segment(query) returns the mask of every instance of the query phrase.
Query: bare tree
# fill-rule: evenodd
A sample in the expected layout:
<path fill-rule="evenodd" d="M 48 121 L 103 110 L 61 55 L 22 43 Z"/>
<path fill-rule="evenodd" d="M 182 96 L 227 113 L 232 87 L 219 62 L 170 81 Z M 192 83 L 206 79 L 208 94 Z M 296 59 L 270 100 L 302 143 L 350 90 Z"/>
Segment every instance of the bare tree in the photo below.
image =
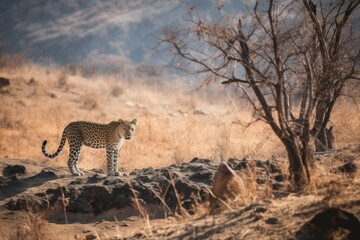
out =
<path fill-rule="evenodd" d="M 313 27 L 311 34 L 313 35 L 313 51 L 310 57 L 312 65 L 314 81 L 316 81 L 316 89 L 315 94 L 318 99 L 315 112 L 315 123 L 311 130 L 312 135 L 316 138 L 315 146 L 317 151 L 327 151 L 333 148 L 332 126 L 327 128 L 333 108 L 338 97 L 342 95 L 344 88 L 349 81 L 356 80 L 360 80 L 357 76 L 359 72 L 359 67 L 358 63 L 360 55 L 360 43 L 359 39 L 360 35 L 356 36 L 352 24 L 351 17 L 359 14 L 359 8 L 360 0 L 320 1 L 315 5 L 314 1 L 302 0 Z"/>
<path fill-rule="evenodd" d="M 329 37 L 318 31 L 324 31 L 324 22 L 319 22 L 314 11 L 314 4 L 309 1 L 282 1 L 271 0 L 256 2 L 249 14 L 224 14 L 222 3 L 217 6 L 221 18 L 217 19 L 195 16 L 193 8 L 189 8 L 190 26 L 185 29 L 164 29 L 164 38 L 159 41 L 171 45 L 170 49 L 182 60 L 187 72 L 205 74 L 208 80 L 220 80 L 224 84 L 236 84 L 242 91 L 254 110 L 254 115 L 268 123 L 284 145 L 287 151 L 289 162 L 289 169 L 295 188 L 300 189 L 310 182 L 313 153 L 309 142 L 311 133 L 310 120 L 320 101 L 328 100 L 322 98 L 323 88 L 334 86 L 325 83 L 324 77 L 318 68 L 321 54 L 320 35 L 327 43 Z M 315 135 L 319 133 L 318 121 L 312 129 Z M 357 61 L 349 60 L 352 66 L 355 73 Z M 333 65 L 325 64 L 320 67 L 327 68 Z M 351 14 L 358 4 L 352 6 Z M 338 52 L 344 53 L 340 48 Z M 332 93 L 333 89 L 327 90 Z"/>

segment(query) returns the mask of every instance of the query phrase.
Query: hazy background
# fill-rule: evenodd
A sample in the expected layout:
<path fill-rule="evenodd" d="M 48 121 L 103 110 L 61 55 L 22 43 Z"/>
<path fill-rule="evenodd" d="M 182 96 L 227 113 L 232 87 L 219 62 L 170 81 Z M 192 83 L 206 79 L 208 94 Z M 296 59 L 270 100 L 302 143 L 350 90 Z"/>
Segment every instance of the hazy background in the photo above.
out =
<path fill-rule="evenodd" d="M 89 62 L 131 64 L 150 64 L 169 65 L 171 58 L 165 51 L 157 52 L 155 36 L 160 36 L 165 26 L 183 26 L 188 18 L 187 9 L 193 5 L 206 16 L 219 17 L 214 8 L 216 1 L 188 0 L 184 1 L 174 0 L 113 0 L 99 1 L 77 0 L 61 0 L 57 1 L 39 0 L 26 1 L 22 0 L 1 0 L 0 5 L 0 41 L 3 45 L 5 52 L 12 53 L 19 52 L 37 61 L 50 60 L 60 63 L 75 64 L 81 62 Z M 226 0 L 226 11 L 241 11 L 242 3 L 234 0 Z"/>

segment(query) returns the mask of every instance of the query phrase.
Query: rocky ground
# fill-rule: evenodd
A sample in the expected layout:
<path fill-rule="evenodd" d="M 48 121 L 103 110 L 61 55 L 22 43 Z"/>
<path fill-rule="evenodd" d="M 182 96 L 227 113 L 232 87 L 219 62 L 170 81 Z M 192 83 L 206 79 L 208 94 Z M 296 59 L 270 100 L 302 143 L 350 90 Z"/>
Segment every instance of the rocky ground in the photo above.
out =
<path fill-rule="evenodd" d="M 208 191 L 219 192 L 215 187 L 216 173 L 220 167 L 210 160 L 195 158 L 188 163 L 174 164 L 160 169 L 148 168 L 140 169 L 125 173 L 120 177 L 107 177 L 102 171 L 94 170 L 86 171 L 86 175 L 81 177 L 71 177 L 65 167 L 50 167 L 32 160 L 0 159 L 0 205 L 1 239 L 33 239 L 35 233 L 46 239 L 114 239 L 119 238 L 180 239 L 310 239 L 317 234 L 325 239 L 331 228 L 343 227 L 334 236 L 346 238 L 353 227 L 360 225 L 356 216 L 360 216 L 360 179 L 357 169 L 360 152 L 360 145 L 338 151 L 333 155 L 317 157 L 317 174 L 311 187 L 302 193 L 291 193 L 288 189 L 286 175 L 279 166 L 276 159 L 267 160 L 229 159 L 227 164 L 240 180 L 254 175 L 255 190 L 248 188 L 250 180 L 244 180 L 242 183 L 248 192 L 234 190 L 234 198 L 219 196 L 220 200 L 214 205 L 214 199 Z M 260 197 L 260 193 L 269 192 L 268 196 Z M 241 195 L 255 196 L 252 198 L 241 198 Z M 358 232 L 348 239 L 356 239 Z M 232 204 L 240 199 L 239 204 Z M 225 180 L 226 174 L 220 177 Z"/>

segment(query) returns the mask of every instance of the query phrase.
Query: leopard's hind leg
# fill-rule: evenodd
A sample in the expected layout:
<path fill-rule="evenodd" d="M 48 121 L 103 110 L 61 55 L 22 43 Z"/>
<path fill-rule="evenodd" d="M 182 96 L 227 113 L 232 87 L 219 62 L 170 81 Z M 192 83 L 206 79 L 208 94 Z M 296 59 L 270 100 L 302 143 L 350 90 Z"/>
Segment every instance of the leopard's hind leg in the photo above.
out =
<path fill-rule="evenodd" d="M 81 141 L 69 139 L 69 153 L 68 166 L 70 171 L 73 176 L 80 176 L 84 175 L 84 173 L 78 169 L 78 161 L 80 157 L 82 145 Z"/>

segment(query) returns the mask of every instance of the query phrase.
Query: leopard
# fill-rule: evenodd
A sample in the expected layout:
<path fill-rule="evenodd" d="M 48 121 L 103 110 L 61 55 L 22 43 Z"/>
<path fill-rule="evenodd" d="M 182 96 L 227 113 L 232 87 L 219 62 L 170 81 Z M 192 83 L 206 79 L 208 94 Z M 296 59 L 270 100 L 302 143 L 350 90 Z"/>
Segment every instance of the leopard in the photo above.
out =
<path fill-rule="evenodd" d="M 97 149 L 106 148 L 107 162 L 107 176 L 119 176 L 118 163 L 119 152 L 125 140 L 130 140 L 134 138 L 135 130 L 137 122 L 137 119 L 133 119 L 132 122 L 120 119 L 117 121 L 112 121 L 107 124 L 103 124 L 85 121 L 77 121 L 69 123 L 64 129 L 62 135 L 57 151 L 50 155 L 46 150 L 47 140 L 43 141 L 41 149 L 44 156 L 51 159 L 56 158 L 62 151 L 67 139 L 69 147 L 69 158 L 67 163 L 72 176 L 81 176 L 85 174 L 78 168 L 78 163 L 81 153 L 82 147 L 85 146 Z"/>

